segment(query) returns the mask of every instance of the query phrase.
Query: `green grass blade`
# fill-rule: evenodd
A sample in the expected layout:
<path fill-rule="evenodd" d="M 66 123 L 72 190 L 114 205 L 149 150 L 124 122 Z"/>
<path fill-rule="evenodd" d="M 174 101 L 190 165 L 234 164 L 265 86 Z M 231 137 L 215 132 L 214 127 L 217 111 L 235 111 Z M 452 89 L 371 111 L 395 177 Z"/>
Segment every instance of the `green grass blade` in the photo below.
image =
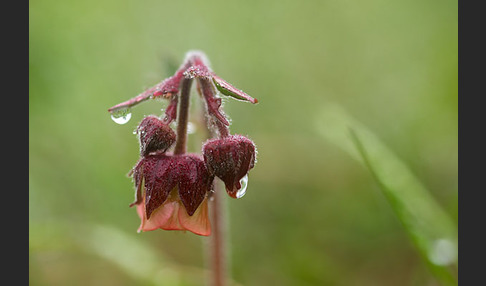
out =
<path fill-rule="evenodd" d="M 327 139 L 343 149 L 370 170 L 374 178 L 410 237 L 422 257 L 438 280 L 445 285 L 458 285 L 453 269 L 457 269 L 457 254 L 458 250 L 457 241 L 458 237 L 457 226 L 435 200 L 429 192 L 402 161 L 378 139 L 375 135 L 359 122 L 347 114 L 343 109 L 336 105 L 328 105 L 319 115 L 317 122 L 318 131 Z"/>
<path fill-rule="evenodd" d="M 33 255 L 40 255 L 54 251 L 63 252 L 76 252 L 91 253 L 118 267 L 127 275 L 142 285 L 166 286 L 170 285 L 187 286 L 198 285 L 208 277 L 208 270 L 197 267 L 182 265 L 169 260 L 161 252 L 136 237 L 141 234 L 131 235 L 111 225 L 91 224 L 90 223 L 73 225 L 61 220 L 55 220 L 29 227 L 30 235 L 38 238 L 34 241 L 29 242 L 29 252 Z M 229 285 L 236 286 L 236 282 L 232 281 Z"/>

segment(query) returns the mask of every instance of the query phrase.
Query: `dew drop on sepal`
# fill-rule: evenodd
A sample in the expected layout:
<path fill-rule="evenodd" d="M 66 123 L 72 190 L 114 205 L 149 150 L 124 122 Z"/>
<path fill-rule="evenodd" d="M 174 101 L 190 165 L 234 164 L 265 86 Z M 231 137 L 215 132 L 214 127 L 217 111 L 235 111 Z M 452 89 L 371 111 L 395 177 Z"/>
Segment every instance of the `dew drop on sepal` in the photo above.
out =
<path fill-rule="evenodd" d="M 128 108 L 124 109 L 122 109 L 114 111 L 111 113 L 111 117 L 114 122 L 118 124 L 126 124 L 131 118 L 131 110 Z"/>
<path fill-rule="evenodd" d="M 240 189 L 238 190 L 236 194 L 236 198 L 238 199 L 242 197 L 246 194 L 246 191 L 248 183 L 248 174 L 247 174 L 239 181 L 241 185 Z"/>

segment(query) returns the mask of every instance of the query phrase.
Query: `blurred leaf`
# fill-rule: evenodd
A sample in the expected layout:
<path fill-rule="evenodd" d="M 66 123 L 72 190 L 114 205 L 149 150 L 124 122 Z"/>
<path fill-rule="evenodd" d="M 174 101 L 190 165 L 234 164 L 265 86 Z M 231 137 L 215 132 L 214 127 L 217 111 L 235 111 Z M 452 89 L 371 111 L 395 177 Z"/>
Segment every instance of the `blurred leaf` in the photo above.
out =
<path fill-rule="evenodd" d="M 108 225 L 93 224 L 77 225 L 75 228 L 66 223 L 57 220 L 30 228 L 30 235 L 38 238 L 29 244 L 31 252 L 38 252 L 51 250 L 55 249 L 60 250 L 65 250 L 77 247 L 87 252 L 95 254 L 120 268 L 123 272 L 141 283 L 151 285 L 199 285 L 209 277 L 206 269 L 175 264 L 166 260 L 160 252 L 145 244 L 131 235 L 125 233 L 119 229 Z M 230 285 L 239 285 L 232 281 Z"/>
<path fill-rule="evenodd" d="M 370 131 L 364 126 L 345 112 L 340 106 L 331 104 L 326 106 L 318 116 L 317 125 L 318 131 L 327 139 L 343 149 L 369 169 L 396 214 L 422 257 L 435 275 L 437 279 L 445 285 L 457 285 L 456 278 L 451 269 L 457 268 L 457 226 L 438 204 L 423 185 L 415 177 L 405 164 L 391 151 Z"/>
<path fill-rule="evenodd" d="M 155 285 L 181 285 L 180 272 L 173 267 L 168 265 L 163 256 L 159 255 L 151 248 L 139 242 L 134 238 L 113 227 L 98 225 L 93 225 L 85 232 L 86 236 L 83 242 L 83 246 L 118 266 L 124 270 L 124 272 L 142 281 L 145 280 L 151 281 Z"/>

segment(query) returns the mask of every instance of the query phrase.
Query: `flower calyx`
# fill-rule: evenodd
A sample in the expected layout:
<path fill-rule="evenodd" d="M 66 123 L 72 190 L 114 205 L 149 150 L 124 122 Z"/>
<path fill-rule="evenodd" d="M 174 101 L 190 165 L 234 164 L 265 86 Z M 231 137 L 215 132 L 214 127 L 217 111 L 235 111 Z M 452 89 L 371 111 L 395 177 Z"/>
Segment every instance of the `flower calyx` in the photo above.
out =
<path fill-rule="evenodd" d="M 148 231 L 159 228 L 169 230 L 188 230 L 201 235 L 209 235 L 210 229 L 207 213 L 207 206 L 202 203 L 207 201 L 207 196 L 211 189 L 214 176 L 209 173 L 201 157 L 195 154 L 174 155 L 168 154 L 154 154 L 142 158 L 132 170 L 136 191 L 136 201 L 130 205 L 137 205 L 137 210 L 142 221 L 139 230 Z"/>
<path fill-rule="evenodd" d="M 225 184 L 226 190 L 229 195 L 234 198 L 238 198 L 237 194 L 242 186 L 240 180 L 248 174 L 249 170 L 254 167 L 256 160 L 256 153 L 257 155 L 255 144 L 249 139 L 241 135 L 231 135 L 226 137 L 208 140 L 203 146 L 202 151 L 205 162 L 209 172 L 220 178 Z"/>

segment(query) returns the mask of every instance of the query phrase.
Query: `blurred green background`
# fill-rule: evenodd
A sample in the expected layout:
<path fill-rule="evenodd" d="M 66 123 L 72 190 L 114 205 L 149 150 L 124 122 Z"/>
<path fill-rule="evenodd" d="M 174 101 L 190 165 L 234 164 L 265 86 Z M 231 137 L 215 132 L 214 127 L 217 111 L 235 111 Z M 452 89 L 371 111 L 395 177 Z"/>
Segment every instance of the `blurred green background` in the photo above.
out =
<path fill-rule="evenodd" d="M 197 49 L 205 52 L 217 74 L 260 101 L 258 106 L 227 99 L 223 108 L 232 120 L 231 132 L 249 136 L 258 146 L 258 163 L 250 173 L 247 194 L 239 201 L 224 195 L 227 217 L 229 272 L 235 285 L 446 285 L 448 280 L 436 274 L 447 268 L 454 275 L 457 263 L 449 248 L 439 248 L 439 271 L 435 272 L 427 252 L 416 245 L 431 245 L 425 229 L 436 228 L 430 237 L 440 239 L 442 234 L 457 231 L 458 176 L 457 127 L 458 1 L 388 1 L 380 0 L 358 1 L 128 1 L 96 0 L 76 1 L 32 0 L 29 4 L 29 270 L 31 285 L 204 285 L 208 275 L 207 239 L 193 234 L 161 230 L 137 234 L 139 219 L 134 209 L 127 207 L 134 199 L 133 183 L 126 175 L 138 159 L 138 142 L 132 131 L 146 114 L 161 114 L 168 102 L 161 101 L 144 102 L 132 110 L 132 119 L 123 126 L 111 121 L 107 108 L 134 96 L 165 78 L 181 63 L 187 51 Z M 376 147 L 386 162 L 398 162 L 401 167 L 388 175 L 386 164 L 363 163 L 348 147 L 358 149 L 361 138 L 364 148 Z M 189 136 L 191 152 L 200 152 L 197 134 Z M 346 127 L 357 131 L 358 140 L 347 133 Z M 401 172 L 414 177 L 404 183 Z M 349 119 L 352 126 L 339 124 Z M 414 222 L 406 221 L 415 214 Z"/>

